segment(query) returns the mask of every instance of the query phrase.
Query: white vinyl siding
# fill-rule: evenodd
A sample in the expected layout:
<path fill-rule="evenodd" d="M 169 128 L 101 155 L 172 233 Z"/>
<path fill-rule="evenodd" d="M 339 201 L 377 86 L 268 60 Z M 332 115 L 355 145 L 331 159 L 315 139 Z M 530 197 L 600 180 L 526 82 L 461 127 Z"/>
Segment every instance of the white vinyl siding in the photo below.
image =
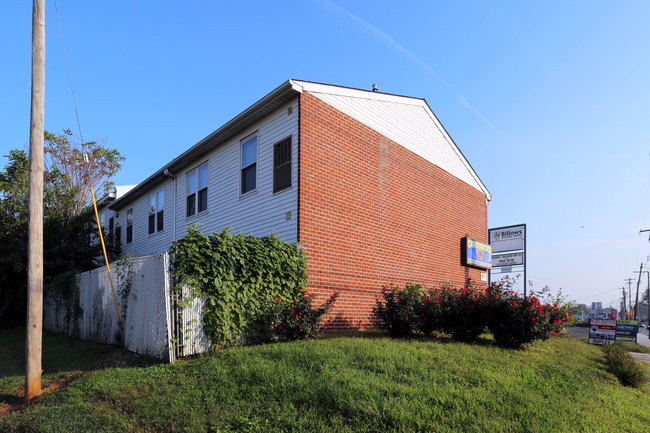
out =
<path fill-rule="evenodd" d="M 173 180 L 166 180 L 139 197 L 136 201 L 128 204 L 118 212 L 120 217 L 116 219 L 123 228 L 127 226 L 127 210 L 133 208 L 132 242 L 127 244 L 125 235 L 123 235 L 124 241 L 122 244 L 122 255 L 137 256 L 147 255 L 162 252 L 168 250 L 171 244 L 173 230 L 172 229 L 173 220 L 172 216 L 173 202 Z M 164 230 L 153 235 L 149 235 L 150 196 L 157 195 L 164 190 L 164 203 L 162 209 L 157 209 L 158 212 L 163 211 L 164 217 Z"/>
<path fill-rule="evenodd" d="M 209 164 L 208 209 L 200 218 L 185 218 L 185 196 L 177 200 L 177 214 L 183 216 L 177 220 L 177 239 L 182 237 L 186 231 L 185 226 L 200 221 L 199 229 L 206 235 L 230 226 L 233 233 L 243 232 L 257 236 L 263 236 L 273 233 L 287 242 L 297 242 L 297 213 L 298 191 L 297 185 L 298 159 L 298 99 L 276 110 L 259 123 L 255 124 L 208 154 Z M 273 145 L 288 136 L 292 136 L 292 187 L 273 195 Z M 257 138 L 256 187 L 254 194 L 241 195 L 241 140 L 249 139 L 254 132 Z M 186 176 L 178 176 L 178 191 L 186 191 Z M 287 110 L 290 105 L 293 109 L 290 115 Z M 286 218 L 290 212 L 290 219 Z"/>
<path fill-rule="evenodd" d="M 274 233 L 283 240 L 289 242 L 297 242 L 298 179 L 299 107 L 297 98 L 219 146 L 200 159 L 175 173 L 175 180 L 169 179 L 153 187 L 133 202 L 125 203 L 120 212 L 120 224 L 126 228 L 126 210 L 133 207 L 133 242 L 122 246 L 122 254 L 137 256 L 148 255 L 168 250 L 173 240 L 182 238 L 186 232 L 186 226 L 194 224 L 206 235 L 231 227 L 232 232 L 262 236 Z M 292 139 L 292 172 L 291 186 L 273 195 L 273 145 L 288 137 Z M 203 162 L 208 166 L 207 210 L 187 218 L 188 173 L 203 166 Z M 241 140 L 250 137 L 255 132 L 257 137 L 258 145 L 256 165 L 257 176 L 255 193 L 242 196 L 240 183 L 241 173 Z M 158 192 L 162 186 L 165 192 L 164 221 L 164 231 L 154 236 L 148 236 L 149 196 Z M 292 106 L 291 114 L 287 111 Z"/>

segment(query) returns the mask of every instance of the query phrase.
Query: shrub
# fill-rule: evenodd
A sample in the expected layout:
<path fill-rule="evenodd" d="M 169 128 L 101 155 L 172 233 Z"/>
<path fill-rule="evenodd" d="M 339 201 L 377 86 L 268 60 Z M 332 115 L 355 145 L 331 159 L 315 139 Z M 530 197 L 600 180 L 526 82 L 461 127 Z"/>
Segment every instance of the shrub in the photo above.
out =
<path fill-rule="evenodd" d="M 332 307 L 340 294 L 334 293 L 326 302 L 319 307 L 313 307 L 312 303 L 316 295 L 303 292 L 296 298 L 287 302 L 277 299 L 268 306 L 268 313 L 263 317 L 255 319 L 255 333 L 254 338 L 259 342 L 301 340 L 314 338 L 322 331 L 322 320 Z"/>
<path fill-rule="evenodd" d="M 504 347 L 517 348 L 537 340 L 545 340 L 555 336 L 566 336 L 563 330 L 565 323 L 573 319 L 567 308 L 561 308 L 557 304 L 545 305 L 533 295 L 525 299 L 510 290 L 510 280 L 494 284 L 485 290 L 474 286 L 469 280 L 467 287 L 458 289 L 451 286 L 445 286 L 424 291 L 421 286 L 408 283 L 405 289 L 393 287 L 384 288 L 376 303 L 375 312 L 379 318 L 381 327 L 388 330 L 395 336 L 401 336 L 416 332 L 421 332 L 428 335 L 435 331 L 451 334 L 456 339 L 462 341 L 475 341 L 488 328 L 493 335 L 496 343 Z"/>
<path fill-rule="evenodd" d="M 232 234 L 227 230 L 206 237 L 194 226 L 187 228 L 187 235 L 172 245 L 170 267 L 176 279 L 174 290 L 190 292 L 189 298 L 179 303 L 181 307 L 194 298 L 205 297 L 203 316 L 205 331 L 215 345 L 223 346 L 237 344 L 250 330 L 253 318 L 266 316 L 269 305 L 276 300 L 287 302 L 299 298 L 308 281 L 306 257 L 301 245 L 285 243 L 274 235 L 259 237 Z"/>
<path fill-rule="evenodd" d="M 554 336 L 565 336 L 563 329 L 566 322 L 572 320 L 571 315 L 568 310 L 559 308 L 557 304 L 549 305 L 544 305 L 533 294 L 525 299 L 509 289 L 509 285 L 505 283 L 494 283 L 486 290 L 486 303 L 488 310 L 488 327 L 498 345 L 517 349 L 536 340 L 546 340 Z"/>
<path fill-rule="evenodd" d="M 477 288 L 470 283 L 467 287 L 458 289 L 451 287 L 446 287 L 434 289 L 430 294 L 435 295 L 436 306 L 431 309 L 439 316 L 434 321 L 438 329 L 451 335 L 454 339 L 462 341 L 474 341 L 483 333 L 487 323 L 487 316 L 485 304 L 485 291 Z"/>
<path fill-rule="evenodd" d="M 605 361 L 608 366 L 608 370 L 616 376 L 624 386 L 640 387 L 647 381 L 647 377 L 642 369 L 619 342 L 614 344 L 606 345 L 602 348 L 605 353 Z"/>
<path fill-rule="evenodd" d="M 415 285 L 407 282 L 406 288 L 401 290 L 398 286 L 383 287 L 381 298 L 377 299 L 374 312 L 379 319 L 379 324 L 382 329 L 389 330 L 393 336 L 403 336 L 415 331 L 420 330 L 426 319 L 423 315 L 422 305 L 425 295 L 420 284 Z"/>

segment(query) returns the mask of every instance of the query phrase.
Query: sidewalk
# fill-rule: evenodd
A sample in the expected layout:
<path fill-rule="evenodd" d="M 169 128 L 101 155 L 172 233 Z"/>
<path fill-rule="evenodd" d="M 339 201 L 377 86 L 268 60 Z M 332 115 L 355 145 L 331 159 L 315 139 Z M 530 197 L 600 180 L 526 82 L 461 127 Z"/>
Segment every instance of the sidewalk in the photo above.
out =
<path fill-rule="evenodd" d="M 637 336 L 637 344 L 647 347 L 650 347 L 650 339 L 648 335 L 648 329 L 641 329 Z M 650 363 L 650 354 L 633 352 L 629 352 L 631 356 L 643 362 Z"/>

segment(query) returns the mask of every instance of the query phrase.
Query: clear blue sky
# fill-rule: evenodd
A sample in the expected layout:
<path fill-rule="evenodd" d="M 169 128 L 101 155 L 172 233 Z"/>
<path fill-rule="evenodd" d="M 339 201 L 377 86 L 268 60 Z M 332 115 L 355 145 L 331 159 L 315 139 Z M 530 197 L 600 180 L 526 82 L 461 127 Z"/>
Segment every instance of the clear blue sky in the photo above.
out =
<path fill-rule="evenodd" d="M 489 208 L 489 227 L 528 223 L 528 275 L 538 289 L 546 284 L 585 304 L 594 301 L 617 305 L 622 285 L 650 254 L 648 237 L 637 234 L 641 228 L 650 228 L 650 214 L 647 201 L 650 176 L 650 1 L 559 1 L 535 2 L 487 1 L 355 1 L 299 0 L 218 2 L 126 1 L 98 2 L 59 0 L 58 4 L 84 139 L 104 139 L 127 158 L 122 170 L 115 179 L 117 184 L 136 184 L 287 79 L 292 78 L 370 89 L 375 82 L 381 91 L 425 98 L 494 196 Z M 31 2 L 4 1 L 0 7 L 0 38 L 3 56 L 0 69 L 0 125 L 4 135 L 0 155 L 28 145 L 30 96 Z M 78 133 L 53 0 L 46 0 L 46 129 L 55 132 L 67 127 Z"/>

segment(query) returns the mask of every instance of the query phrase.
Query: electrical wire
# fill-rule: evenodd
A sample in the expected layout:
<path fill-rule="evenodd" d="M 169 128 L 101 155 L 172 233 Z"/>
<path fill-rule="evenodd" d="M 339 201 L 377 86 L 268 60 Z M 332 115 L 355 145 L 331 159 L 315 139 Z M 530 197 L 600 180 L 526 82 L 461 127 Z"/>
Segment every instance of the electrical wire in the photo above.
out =
<path fill-rule="evenodd" d="M 54 3 L 58 21 L 65 60 L 69 81 L 73 102 L 74 107 L 77 121 L 82 148 L 85 148 L 85 143 L 83 139 L 80 122 L 72 81 L 68 59 L 65 45 L 64 40 L 62 26 L 58 8 L 57 2 L 58 1 L 54 0 Z"/>

